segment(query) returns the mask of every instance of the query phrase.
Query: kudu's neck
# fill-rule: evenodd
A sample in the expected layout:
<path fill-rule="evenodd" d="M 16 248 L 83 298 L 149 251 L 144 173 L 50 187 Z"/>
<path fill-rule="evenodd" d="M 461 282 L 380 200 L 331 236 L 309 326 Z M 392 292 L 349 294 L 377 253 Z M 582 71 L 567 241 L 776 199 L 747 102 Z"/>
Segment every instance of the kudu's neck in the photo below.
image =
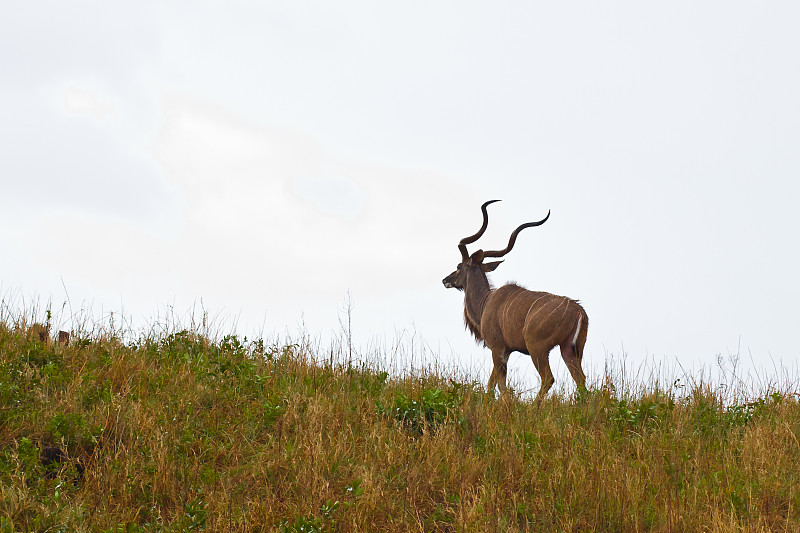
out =
<path fill-rule="evenodd" d="M 474 269 L 468 273 L 464 290 L 465 294 L 465 318 L 476 328 L 480 330 L 481 317 L 486 304 L 487 298 L 492 289 L 485 273 L 479 269 Z"/>

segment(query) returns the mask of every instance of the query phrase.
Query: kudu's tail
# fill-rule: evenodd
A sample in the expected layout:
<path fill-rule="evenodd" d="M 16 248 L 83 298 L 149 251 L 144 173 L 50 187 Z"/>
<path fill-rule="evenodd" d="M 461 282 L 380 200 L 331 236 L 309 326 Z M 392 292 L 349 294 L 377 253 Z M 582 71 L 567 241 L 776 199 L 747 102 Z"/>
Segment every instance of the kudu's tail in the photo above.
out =
<path fill-rule="evenodd" d="M 582 308 L 577 321 L 577 322 L 572 341 L 574 352 L 578 359 L 578 360 L 582 360 L 584 346 L 586 341 L 588 330 L 588 317 Z"/>

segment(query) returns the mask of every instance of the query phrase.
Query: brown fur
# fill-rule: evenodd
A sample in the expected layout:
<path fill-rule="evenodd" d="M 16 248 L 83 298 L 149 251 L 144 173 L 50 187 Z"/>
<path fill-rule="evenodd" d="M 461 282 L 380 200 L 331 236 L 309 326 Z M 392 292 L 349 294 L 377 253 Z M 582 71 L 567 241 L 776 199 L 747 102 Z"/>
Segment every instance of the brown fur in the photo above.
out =
<path fill-rule="evenodd" d="M 464 319 L 466 328 L 470 331 L 475 338 L 477 342 L 485 344 L 484 339 L 481 333 L 480 328 L 480 322 L 475 322 L 471 319 L 469 315 L 467 306 L 465 301 Z M 485 293 L 483 299 L 479 304 L 482 308 L 486 303 L 486 299 L 491 292 L 491 285 L 490 287 L 490 292 Z M 466 295 L 465 298 L 466 301 Z"/>
<path fill-rule="evenodd" d="M 466 327 L 476 339 L 491 350 L 494 366 L 486 388 L 492 392 L 496 385 L 503 394 L 506 390 L 507 361 L 511 352 L 516 351 L 530 355 L 541 379 L 541 387 L 536 401 L 543 399 L 554 382 L 549 363 L 549 352 L 556 346 L 560 347 L 561 355 L 578 387 L 585 388 L 585 376 L 580 365 L 588 329 L 588 315 L 576 300 L 543 292 L 530 291 L 512 282 L 494 290 L 488 281 L 487 273 L 495 270 L 502 261 L 483 262 L 486 257 L 501 258 L 512 250 L 518 234 L 526 228 L 539 226 L 549 219 L 550 211 L 542 220 L 521 224 L 511 234 L 506 249 L 495 251 L 478 250 L 470 256 L 466 247 L 481 237 L 488 226 L 487 206 L 500 200 L 489 200 L 481 206 L 483 222 L 477 233 L 461 239 L 458 246 L 462 260 L 453 272 L 442 280 L 445 287 L 464 290 L 464 315 Z"/>
<path fill-rule="evenodd" d="M 588 329 L 588 316 L 580 304 L 574 299 L 545 292 L 531 291 L 512 283 L 493 290 L 485 273 L 496 268 L 497 264 L 487 265 L 482 264 L 483 254 L 479 251 L 458 267 L 456 271 L 442 281 L 447 285 L 465 291 L 464 314 L 466 327 L 479 342 L 483 342 L 492 352 L 494 367 L 487 386 L 491 391 L 496 385 L 502 392 L 506 391 L 507 362 L 510 353 L 515 351 L 530 355 L 540 375 L 541 385 L 537 402 L 545 396 L 555 382 L 549 364 L 549 352 L 559 345 L 562 357 L 578 387 L 585 388 L 585 376 L 581 367 L 581 362 Z"/>
<path fill-rule="evenodd" d="M 464 316 L 465 326 L 468 331 L 472 334 L 477 342 L 483 342 L 484 340 L 479 329 L 478 325 L 474 324 L 470 319 L 465 309 Z"/>

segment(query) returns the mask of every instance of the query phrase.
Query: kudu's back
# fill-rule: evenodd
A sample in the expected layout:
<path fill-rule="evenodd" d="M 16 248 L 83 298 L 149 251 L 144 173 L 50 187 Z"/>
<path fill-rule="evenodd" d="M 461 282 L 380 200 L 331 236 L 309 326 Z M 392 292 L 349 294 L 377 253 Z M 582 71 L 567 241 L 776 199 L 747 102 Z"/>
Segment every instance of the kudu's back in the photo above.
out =
<path fill-rule="evenodd" d="M 491 349 L 504 349 L 510 352 L 516 351 L 530 355 L 549 351 L 556 346 L 567 348 L 574 347 L 574 354 L 581 359 L 588 329 L 588 317 L 585 311 L 577 301 L 569 298 L 548 293 L 528 290 L 515 284 L 508 284 L 495 290 L 489 295 L 481 320 L 481 331 L 486 345 Z"/>

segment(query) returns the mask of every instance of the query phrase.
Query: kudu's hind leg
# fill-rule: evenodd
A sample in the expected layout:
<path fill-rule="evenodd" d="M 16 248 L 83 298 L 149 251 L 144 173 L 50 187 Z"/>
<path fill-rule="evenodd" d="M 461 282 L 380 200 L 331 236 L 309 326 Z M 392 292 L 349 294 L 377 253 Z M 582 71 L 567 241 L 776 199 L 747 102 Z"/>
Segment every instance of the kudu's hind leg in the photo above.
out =
<path fill-rule="evenodd" d="M 542 350 L 542 351 L 531 352 L 531 358 L 541 378 L 541 383 L 540 390 L 535 400 L 535 403 L 539 404 L 545 397 L 555 381 L 549 363 L 549 351 Z"/>
<path fill-rule="evenodd" d="M 510 352 L 499 350 L 492 350 L 493 368 L 487 386 L 487 392 L 492 393 L 496 385 L 499 389 L 501 394 L 504 394 L 507 390 L 506 380 L 507 372 L 507 363 L 509 358 Z"/>
<path fill-rule="evenodd" d="M 560 345 L 560 349 L 562 357 L 566 364 L 579 390 L 586 390 L 585 384 L 586 378 L 581 366 L 581 360 L 577 355 L 575 345 L 570 343 Z"/>

